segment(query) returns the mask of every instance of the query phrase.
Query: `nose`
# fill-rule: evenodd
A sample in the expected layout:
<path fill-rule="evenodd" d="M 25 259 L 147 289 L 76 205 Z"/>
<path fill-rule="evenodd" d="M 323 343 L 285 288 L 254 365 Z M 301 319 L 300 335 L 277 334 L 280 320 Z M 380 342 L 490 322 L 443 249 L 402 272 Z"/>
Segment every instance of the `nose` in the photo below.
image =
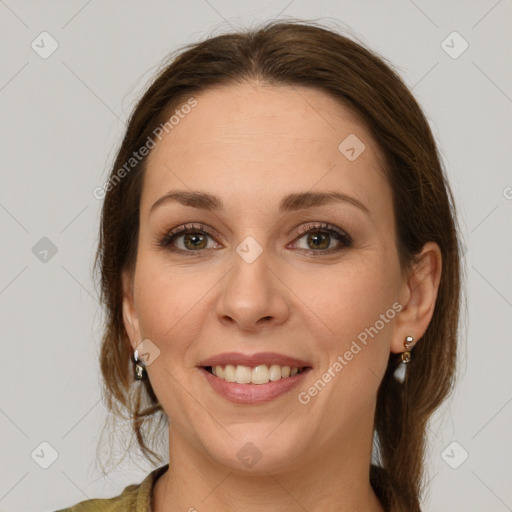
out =
<path fill-rule="evenodd" d="M 234 265 L 222 281 L 222 290 L 216 305 L 216 312 L 220 322 L 236 324 L 242 331 L 254 331 L 266 326 L 279 325 L 285 322 L 289 315 L 290 303 L 286 294 L 291 293 L 279 275 L 279 269 L 269 261 L 264 250 L 256 259 L 245 258 L 237 253 L 234 258 Z"/>

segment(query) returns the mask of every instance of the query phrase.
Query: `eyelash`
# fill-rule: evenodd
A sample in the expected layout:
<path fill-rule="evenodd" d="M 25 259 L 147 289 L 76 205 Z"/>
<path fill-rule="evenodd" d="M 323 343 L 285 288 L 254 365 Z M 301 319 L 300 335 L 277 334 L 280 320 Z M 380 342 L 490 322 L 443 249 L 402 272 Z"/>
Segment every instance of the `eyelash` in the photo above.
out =
<path fill-rule="evenodd" d="M 326 250 L 298 249 L 309 254 L 320 254 L 324 255 L 333 253 L 352 246 L 353 241 L 349 234 L 338 228 L 328 223 L 319 223 L 305 226 L 299 229 L 298 235 L 294 241 L 310 233 L 321 232 L 327 233 L 332 236 L 341 243 L 341 247 Z M 186 254 L 188 256 L 193 256 L 206 251 L 206 249 L 194 251 L 172 248 L 171 244 L 178 238 L 183 235 L 190 233 L 201 233 L 211 237 L 214 237 L 203 224 L 186 224 L 175 229 L 165 235 L 158 243 L 159 246 L 174 253 Z"/>

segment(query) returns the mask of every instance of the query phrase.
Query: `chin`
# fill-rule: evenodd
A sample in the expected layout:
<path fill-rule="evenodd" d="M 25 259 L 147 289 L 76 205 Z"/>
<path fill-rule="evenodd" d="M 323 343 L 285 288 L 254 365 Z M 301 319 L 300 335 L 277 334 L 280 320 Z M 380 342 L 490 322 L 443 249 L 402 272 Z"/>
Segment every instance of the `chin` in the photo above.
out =
<path fill-rule="evenodd" d="M 296 464 L 296 460 L 299 454 L 303 452 L 304 432 L 297 432 L 297 436 L 289 435 L 289 425 L 280 435 L 268 434 L 272 429 L 265 428 L 264 432 L 258 432 L 251 436 L 247 435 L 247 431 L 243 436 L 224 437 L 222 444 L 211 442 L 204 445 L 206 450 L 217 463 L 228 468 L 235 474 L 239 474 L 259 476 L 267 476 L 271 474 L 291 471 Z"/>

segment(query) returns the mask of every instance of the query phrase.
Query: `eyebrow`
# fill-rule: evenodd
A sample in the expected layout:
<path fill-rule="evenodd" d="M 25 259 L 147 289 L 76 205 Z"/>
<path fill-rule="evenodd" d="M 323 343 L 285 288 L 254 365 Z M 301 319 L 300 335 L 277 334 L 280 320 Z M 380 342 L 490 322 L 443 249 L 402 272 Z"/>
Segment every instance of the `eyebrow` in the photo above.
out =
<path fill-rule="evenodd" d="M 302 193 L 293 193 L 288 195 L 281 200 L 279 207 L 279 212 L 286 213 L 302 209 L 321 206 L 338 202 L 345 203 L 358 208 L 368 214 L 369 210 L 362 202 L 351 196 L 337 192 L 304 192 Z M 154 210 L 163 205 L 172 202 L 177 202 L 185 206 L 197 208 L 212 211 L 218 211 L 224 209 L 223 201 L 218 197 L 209 193 L 197 191 L 185 191 L 173 190 L 158 199 L 152 206 L 149 213 L 151 214 Z"/>

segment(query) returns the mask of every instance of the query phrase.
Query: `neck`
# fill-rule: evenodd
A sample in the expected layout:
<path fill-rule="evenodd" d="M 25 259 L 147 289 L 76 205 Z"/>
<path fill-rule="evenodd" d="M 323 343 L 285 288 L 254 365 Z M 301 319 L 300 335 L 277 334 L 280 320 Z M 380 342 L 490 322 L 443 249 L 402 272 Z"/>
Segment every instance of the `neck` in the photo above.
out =
<path fill-rule="evenodd" d="M 157 481 L 153 494 L 153 512 L 197 511 L 204 512 L 233 512 L 243 510 L 254 512 L 294 512 L 306 510 L 310 512 L 352 512 L 356 511 L 373 512 L 385 512 L 370 484 L 369 477 L 373 431 L 358 434 L 365 439 L 345 439 L 336 443 L 337 449 L 327 443 L 311 457 L 285 471 L 255 475 L 239 472 L 217 463 L 184 439 L 178 430 L 169 428 L 169 469 Z"/>

